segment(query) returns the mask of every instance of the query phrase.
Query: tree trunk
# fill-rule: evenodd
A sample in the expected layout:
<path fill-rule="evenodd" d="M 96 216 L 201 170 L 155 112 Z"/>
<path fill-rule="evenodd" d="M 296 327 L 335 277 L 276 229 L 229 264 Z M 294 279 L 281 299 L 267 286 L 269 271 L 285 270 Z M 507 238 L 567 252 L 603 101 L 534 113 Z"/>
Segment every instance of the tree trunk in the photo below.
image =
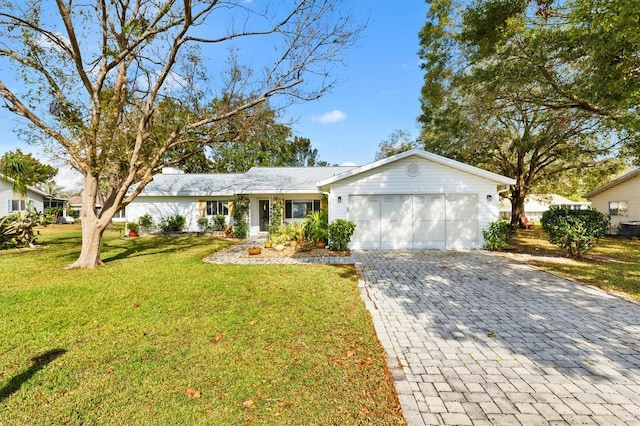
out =
<path fill-rule="evenodd" d="M 94 268 L 104 264 L 100 258 L 101 242 L 104 231 L 106 227 L 104 217 L 99 218 L 96 214 L 95 206 L 98 192 L 98 182 L 96 178 L 92 176 L 85 176 L 82 194 L 81 218 L 82 234 L 82 246 L 80 256 L 73 264 L 69 265 L 66 269 L 81 268 Z M 110 222 L 107 219 L 106 223 Z"/>
<path fill-rule="evenodd" d="M 525 201 L 525 197 L 522 191 L 515 191 L 512 193 L 511 202 L 512 206 L 511 223 L 512 226 L 518 226 L 520 218 L 525 212 L 524 207 Z"/>

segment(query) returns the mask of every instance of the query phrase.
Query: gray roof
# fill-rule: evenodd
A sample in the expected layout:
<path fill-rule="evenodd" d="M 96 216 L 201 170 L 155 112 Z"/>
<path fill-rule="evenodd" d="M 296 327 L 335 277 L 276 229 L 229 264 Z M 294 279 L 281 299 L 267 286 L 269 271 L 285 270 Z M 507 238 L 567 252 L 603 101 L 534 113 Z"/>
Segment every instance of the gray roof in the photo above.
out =
<path fill-rule="evenodd" d="M 314 193 L 318 192 L 317 182 L 350 170 L 356 166 L 336 166 L 334 167 L 254 167 L 245 173 L 231 174 L 172 174 L 168 173 L 155 175 L 152 181 L 145 188 L 139 196 L 233 196 L 237 194 L 267 194 L 290 193 Z"/>

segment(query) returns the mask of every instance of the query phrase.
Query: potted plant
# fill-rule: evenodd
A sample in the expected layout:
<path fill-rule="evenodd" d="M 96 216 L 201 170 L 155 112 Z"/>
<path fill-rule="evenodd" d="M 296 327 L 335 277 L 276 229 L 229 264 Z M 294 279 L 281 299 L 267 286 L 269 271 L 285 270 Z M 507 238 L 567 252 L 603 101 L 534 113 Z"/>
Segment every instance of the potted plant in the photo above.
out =
<path fill-rule="evenodd" d="M 132 221 L 127 223 L 128 235 L 130 237 L 138 237 L 139 235 L 138 231 L 139 229 L 139 225 L 136 221 Z"/>
<path fill-rule="evenodd" d="M 271 248 L 273 244 L 272 240 L 271 239 L 267 239 L 265 242 L 264 247 L 267 248 Z"/>
<path fill-rule="evenodd" d="M 249 247 L 248 250 L 249 255 L 259 255 L 261 252 L 261 247 L 260 247 L 256 245 L 253 245 Z"/>
<path fill-rule="evenodd" d="M 279 233 L 277 234 L 272 236 L 271 238 L 273 245 L 274 250 L 279 251 L 283 251 L 285 246 L 284 245 L 285 242 L 289 239 L 287 235 L 283 233 Z"/>

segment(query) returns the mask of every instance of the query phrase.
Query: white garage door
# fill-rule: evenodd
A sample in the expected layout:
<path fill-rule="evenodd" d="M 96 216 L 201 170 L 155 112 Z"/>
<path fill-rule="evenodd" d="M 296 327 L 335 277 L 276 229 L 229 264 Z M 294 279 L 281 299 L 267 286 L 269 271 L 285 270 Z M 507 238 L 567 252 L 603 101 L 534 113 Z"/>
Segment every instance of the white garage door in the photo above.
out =
<path fill-rule="evenodd" d="M 457 194 L 453 195 L 433 194 L 415 195 L 379 195 L 363 196 L 353 195 L 349 197 L 349 219 L 356 224 L 356 230 L 352 239 L 352 246 L 358 248 L 421 248 L 454 246 L 477 241 L 479 236 L 478 231 L 477 194 Z"/>

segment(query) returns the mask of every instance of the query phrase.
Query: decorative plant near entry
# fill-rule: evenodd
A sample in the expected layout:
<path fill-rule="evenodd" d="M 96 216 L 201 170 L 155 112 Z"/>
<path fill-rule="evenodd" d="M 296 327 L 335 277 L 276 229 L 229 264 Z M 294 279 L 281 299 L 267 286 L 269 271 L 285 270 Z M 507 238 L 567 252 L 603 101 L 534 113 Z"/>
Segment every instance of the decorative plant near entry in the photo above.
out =
<path fill-rule="evenodd" d="M 131 237 L 137 237 L 138 235 L 139 223 L 135 221 L 132 221 L 127 223 L 128 236 Z"/>
<path fill-rule="evenodd" d="M 270 222 L 269 233 L 276 233 L 282 225 L 283 199 L 278 198 L 273 200 L 270 207 Z"/>
<path fill-rule="evenodd" d="M 481 231 L 485 242 L 484 247 L 486 250 L 497 251 L 503 250 L 509 246 L 509 241 L 516 235 L 516 229 L 508 222 L 504 220 L 498 220 L 488 224 L 488 226 Z"/>
<path fill-rule="evenodd" d="M 309 213 L 304 221 L 304 235 L 306 239 L 312 242 L 318 242 L 327 241 L 328 237 L 328 214 L 324 211 L 320 210 Z"/>
<path fill-rule="evenodd" d="M 244 198 L 238 198 L 234 204 L 233 219 L 234 220 L 233 237 L 243 239 L 247 237 L 248 231 L 248 223 L 247 216 L 249 209 L 249 201 Z"/>
<path fill-rule="evenodd" d="M 337 251 L 346 250 L 353 234 L 355 230 L 356 226 L 353 222 L 343 219 L 336 219 L 328 226 L 328 235 L 330 242 L 330 249 Z"/>
<path fill-rule="evenodd" d="M 610 220 L 608 216 L 595 210 L 575 210 L 564 207 L 553 207 L 544 213 L 541 222 L 543 230 L 548 234 L 550 243 L 558 245 L 565 249 L 570 257 L 580 257 L 587 251 L 594 247 L 597 242 L 607 231 L 610 224 Z"/>

